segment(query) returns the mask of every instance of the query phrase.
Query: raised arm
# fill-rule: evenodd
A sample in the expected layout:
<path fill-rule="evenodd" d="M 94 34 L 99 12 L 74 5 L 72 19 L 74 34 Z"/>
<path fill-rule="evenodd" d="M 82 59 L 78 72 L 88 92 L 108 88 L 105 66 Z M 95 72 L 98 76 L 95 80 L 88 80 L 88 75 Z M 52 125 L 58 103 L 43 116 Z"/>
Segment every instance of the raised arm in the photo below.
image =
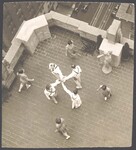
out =
<path fill-rule="evenodd" d="M 97 90 L 98 91 L 102 88 L 103 84 L 102 86 L 101 84 Z"/>
<path fill-rule="evenodd" d="M 55 87 L 59 84 L 61 83 L 58 79 L 53 83 L 51 83 L 51 86 Z"/>
<path fill-rule="evenodd" d="M 75 75 L 76 74 L 72 71 L 73 72 L 64 78 L 65 81 L 69 79 L 74 77 Z"/>
<path fill-rule="evenodd" d="M 44 93 L 46 95 L 47 99 L 51 100 L 50 99 L 50 96 L 49 98 L 50 94 L 45 88 Z"/>
<path fill-rule="evenodd" d="M 111 93 L 111 89 L 108 87 L 107 86 L 107 90 Z"/>
<path fill-rule="evenodd" d="M 97 56 L 98 59 L 104 56 L 104 54 L 101 54 Z"/>

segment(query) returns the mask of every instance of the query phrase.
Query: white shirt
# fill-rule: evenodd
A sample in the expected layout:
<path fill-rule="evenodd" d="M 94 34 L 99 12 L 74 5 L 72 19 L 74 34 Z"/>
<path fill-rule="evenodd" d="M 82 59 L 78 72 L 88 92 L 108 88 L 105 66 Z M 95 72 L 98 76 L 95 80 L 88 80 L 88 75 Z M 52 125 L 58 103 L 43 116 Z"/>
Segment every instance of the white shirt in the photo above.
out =
<path fill-rule="evenodd" d="M 55 67 L 51 69 L 52 74 L 58 79 L 62 79 L 64 77 L 59 67 L 59 65 L 58 67 L 55 63 Z"/>
<path fill-rule="evenodd" d="M 70 96 L 72 101 L 77 101 L 81 100 L 79 95 L 77 94 L 75 94 L 71 92 Z"/>
<path fill-rule="evenodd" d="M 66 87 L 62 82 L 62 85 L 64 89 L 70 96 L 72 101 L 79 101 L 80 100 L 81 102 L 80 96 L 77 94 L 75 94 L 66 88 Z"/>
<path fill-rule="evenodd" d="M 70 50 L 74 48 L 74 44 L 73 43 L 69 45 L 68 43 L 66 46 L 66 50 L 70 49 Z"/>
<path fill-rule="evenodd" d="M 73 77 L 77 77 L 77 79 L 80 75 L 80 74 L 82 71 L 80 67 L 80 66 L 77 65 L 76 67 L 72 69 L 72 73 L 66 77 L 65 76 L 65 80 L 67 80 Z"/>
<path fill-rule="evenodd" d="M 56 81 L 56 82 L 49 85 L 51 86 L 49 90 L 46 90 L 45 88 L 44 93 L 49 100 L 50 98 L 50 96 L 54 96 L 56 92 L 56 88 L 55 87 L 61 82 L 57 80 Z"/>

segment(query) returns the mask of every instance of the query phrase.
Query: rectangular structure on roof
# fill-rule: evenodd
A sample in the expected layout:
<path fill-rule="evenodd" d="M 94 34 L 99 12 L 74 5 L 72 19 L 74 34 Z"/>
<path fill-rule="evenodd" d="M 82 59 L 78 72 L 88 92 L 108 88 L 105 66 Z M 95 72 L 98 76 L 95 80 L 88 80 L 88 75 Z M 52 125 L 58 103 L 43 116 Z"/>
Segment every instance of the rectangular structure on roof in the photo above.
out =
<path fill-rule="evenodd" d="M 134 21 L 134 9 L 135 9 L 133 4 L 131 3 L 132 4 L 128 3 L 121 3 L 121 4 L 118 11 L 116 15 L 116 17 L 130 22 L 134 23 L 135 19 Z"/>

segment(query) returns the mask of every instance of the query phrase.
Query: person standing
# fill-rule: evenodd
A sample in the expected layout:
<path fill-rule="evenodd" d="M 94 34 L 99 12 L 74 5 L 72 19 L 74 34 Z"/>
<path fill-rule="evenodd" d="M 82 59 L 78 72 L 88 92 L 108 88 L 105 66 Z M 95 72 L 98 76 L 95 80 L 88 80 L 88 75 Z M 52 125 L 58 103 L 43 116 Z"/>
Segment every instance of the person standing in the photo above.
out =
<path fill-rule="evenodd" d="M 102 95 L 103 93 L 104 99 L 105 101 L 109 99 L 110 98 L 112 94 L 111 93 L 111 89 L 105 85 L 100 85 L 98 89 L 97 90 L 98 92 L 101 88 L 102 92 Z"/>
<path fill-rule="evenodd" d="M 72 109 L 80 107 L 82 103 L 81 99 L 78 93 L 78 89 L 76 89 L 72 92 L 69 90 L 67 88 L 62 81 L 61 85 L 62 83 L 62 86 L 66 93 L 68 93 L 71 99 L 72 103 Z"/>
<path fill-rule="evenodd" d="M 131 56 L 131 53 L 130 48 L 128 43 L 125 43 L 122 49 L 122 54 L 121 59 L 124 60 L 129 60 Z"/>
<path fill-rule="evenodd" d="M 71 40 L 69 40 L 65 48 L 66 49 L 65 54 L 67 56 L 71 58 L 75 58 L 77 55 L 81 56 L 78 52 L 77 54 L 76 46 L 75 46 L 73 41 Z"/>
<path fill-rule="evenodd" d="M 33 79 L 29 79 L 27 75 L 25 74 L 25 70 L 24 69 L 20 69 L 17 73 L 17 76 L 21 77 L 20 78 L 20 86 L 18 92 L 20 93 L 21 92 L 23 87 L 26 86 L 27 89 L 30 88 L 32 80 L 33 81 L 35 80 Z"/>
<path fill-rule="evenodd" d="M 58 65 L 54 63 L 50 63 L 49 66 L 49 70 L 50 68 L 51 72 L 57 79 L 62 80 L 64 77 Z"/>
<path fill-rule="evenodd" d="M 65 82 L 67 80 L 71 78 L 73 78 L 75 83 L 76 83 L 76 87 L 77 89 L 81 89 L 82 88 L 81 83 L 81 78 L 80 78 L 82 70 L 81 69 L 79 65 L 71 65 L 72 71 L 72 73 L 65 77 L 64 77 L 63 81 Z"/>
<path fill-rule="evenodd" d="M 56 128 L 55 132 L 60 132 L 64 137 L 65 135 L 66 139 L 69 139 L 70 137 L 70 135 L 68 135 L 66 125 L 64 123 L 64 119 L 62 118 L 56 118 L 55 123 L 56 121 Z"/>
<path fill-rule="evenodd" d="M 56 88 L 55 88 L 59 83 L 60 85 L 60 81 L 58 80 L 56 80 L 56 82 L 51 84 L 47 84 L 45 90 L 44 89 L 44 94 L 45 94 L 48 100 L 53 100 L 56 105 L 58 103 L 56 99 L 57 95 Z"/>

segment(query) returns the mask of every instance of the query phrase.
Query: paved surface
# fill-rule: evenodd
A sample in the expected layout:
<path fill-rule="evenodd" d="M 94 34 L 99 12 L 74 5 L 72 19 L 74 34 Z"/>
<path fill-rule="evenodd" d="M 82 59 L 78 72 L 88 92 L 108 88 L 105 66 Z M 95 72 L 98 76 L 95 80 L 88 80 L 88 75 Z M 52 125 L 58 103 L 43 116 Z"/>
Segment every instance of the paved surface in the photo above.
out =
<path fill-rule="evenodd" d="M 77 7 L 79 8 L 79 12 L 77 13 L 73 11 L 72 15 L 71 16 L 71 17 L 84 21 L 88 23 L 92 26 L 94 26 L 101 29 L 107 30 L 108 28 L 111 24 L 114 18 L 111 15 L 112 12 L 115 7 L 116 7 L 117 3 L 110 2 L 108 3 L 104 2 L 98 3 L 100 2 L 94 3 L 93 2 L 88 4 L 88 8 L 87 12 L 84 12 L 81 10 L 82 6 L 86 3 L 82 3 L 79 5 L 80 4 L 76 4 L 76 8 Z"/>
<path fill-rule="evenodd" d="M 76 43 L 76 46 L 80 48 L 82 44 L 78 35 L 57 27 L 52 29 L 51 30 L 52 34 L 57 36 L 55 39 L 49 39 L 40 43 L 39 44 L 33 56 L 27 58 L 23 66 L 25 69 L 29 77 L 35 78 L 33 85 L 28 91 L 24 89 L 21 94 L 17 92 L 19 85 L 18 78 L 15 82 L 11 90 L 12 94 L 7 103 L 5 101 L 2 106 L 2 146 L 5 147 L 30 148 L 49 148 L 54 147 L 58 148 L 63 147 L 108 147 L 121 146 L 125 147 L 131 145 L 132 127 L 132 118 L 133 96 L 133 60 L 123 63 L 117 68 L 113 68 L 113 72 L 108 75 L 103 74 L 96 58 L 96 54 L 93 56 L 90 55 L 81 57 L 73 62 L 64 55 L 65 46 L 68 40 L 71 39 Z M 59 95 L 59 102 L 57 105 L 52 102 L 47 100 L 43 93 L 46 84 L 55 81 L 54 76 L 49 72 L 48 65 L 50 62 L 54 62 L 59 65 L 64 75 L 68 75 L 71 71 L 70 64 L 75 63 L 80 65 L 83 71 L 82 74 L 82 81 L 83 89 L 79 91 L 83 104 L 78 110 L 71 110 L 71 102 L 69 96 L 65 93 L 60 84 L 57 88 Z M 65 140 L 64 137 L 59 134 L 54 132 L 55 128 L 55 118 L 59 116 L 63 117 L 69 129 L 69 133 L 72 137 L 68 140 Z M 112 89 L 113 97 L 108 101 L 104 101 L 100 92 L 95 92 L 99 85 L 105 83 Z M 68 80 L 65 85 L 72 91 L 75 87 L 74 80 Z"/>
<path fill-rule="evenodd" d="M 99 3 L 79 3 L 81 4 L 77 3 L 76 2 L 75 8 L 80 8 L 78 9 L 79 11 L 77 14 L 74 10 L 71 16 L 71 17 L 87 22 L 89 25 L 90 23 L 93 19 L 93 17 L 99 5 Z M 88 4 L 88 8 L 87 12 L 85 12 L 81 10 L 82 8 L 85 4 Z"/>

